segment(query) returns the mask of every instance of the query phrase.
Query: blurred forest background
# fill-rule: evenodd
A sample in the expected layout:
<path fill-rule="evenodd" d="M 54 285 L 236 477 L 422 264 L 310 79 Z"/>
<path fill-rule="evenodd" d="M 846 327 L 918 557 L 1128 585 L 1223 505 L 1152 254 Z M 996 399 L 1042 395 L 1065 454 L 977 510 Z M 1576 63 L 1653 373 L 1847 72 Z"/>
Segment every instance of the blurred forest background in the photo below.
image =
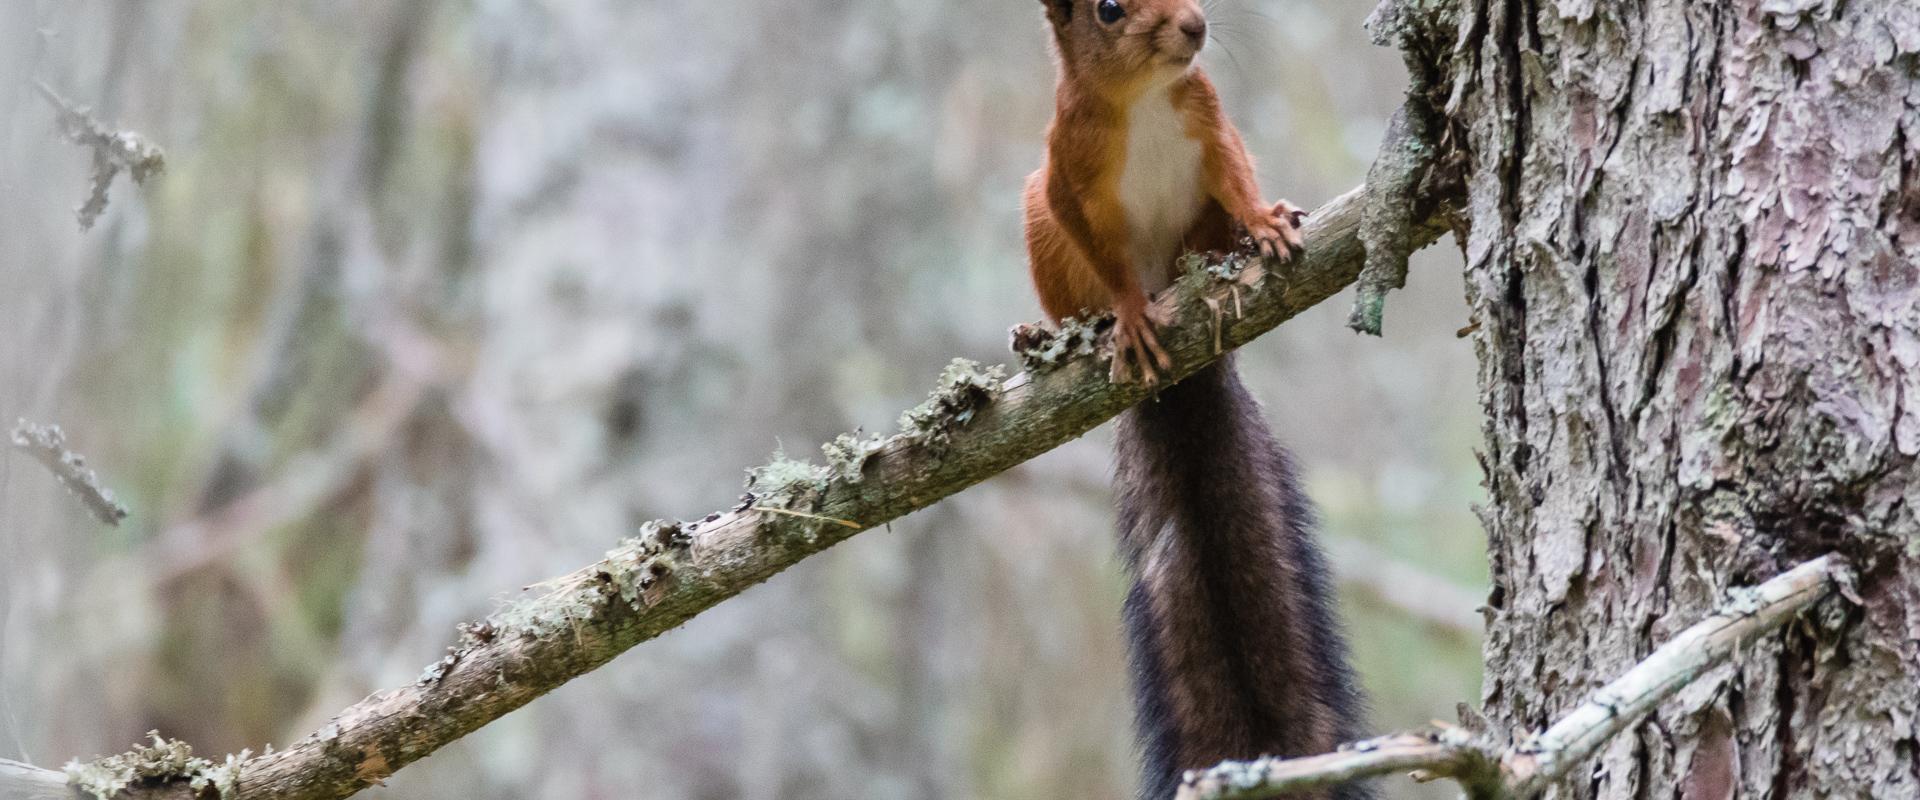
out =
<path fill-rule="evenodd" d="M 1036 2 L 713 0 L 691 3 L 378 0 L 8 0 L 0 17 L 0 419 L 59 423 L 133 511 L 118 529 L 100 525 L 24 455 L 0 461 L 0 756 L 50 765 L 123 749 L 154 727 L 213 754 L 297 739 L 372 690 L 406 683 L 502 596 L 592 560 L 646 518 L 697 516 L 735 501 L 744 469 L 780 446 L 800 455 L 844 429 L 888 430 L 954 355 L 1004 362 L 1008 326 L 1040 317 L 1026 286 L 1018 213 L 1021 178 L 1037 164 L 1053 77 Z M 1104 429 L 948 502 L 812 560 L 398 775 L 375 796 L 418 798 L 1119 798 L 1133 785 Z M 1477 600 L 1484 590 L 1473 353 L 1453 332 L 1467 322 L 1451 245 L 1423 254 L 1379 341 L 1348 333 L 1339 299 L 1257 341 L 1242 362 L 1282 436 L 1297 449 L 1343 575 L 1343 606 L 1378 728 L 1416 725 L 1478 698 Z M 1406 79 L 1396 52 L 1371 46 L 1360 24 L 1369 4 L 1331 0 L 1214 0 L 1207 64 L 1258 157 L 1265 191 L 1310 208 L 1359 183 Z M 167 149 L 166 173 L 138 188 L 122 177 L 97 225 L 82 232 L 73 210 L 88 193 L 89 152 L 64 140 L 35 79 Z"/>

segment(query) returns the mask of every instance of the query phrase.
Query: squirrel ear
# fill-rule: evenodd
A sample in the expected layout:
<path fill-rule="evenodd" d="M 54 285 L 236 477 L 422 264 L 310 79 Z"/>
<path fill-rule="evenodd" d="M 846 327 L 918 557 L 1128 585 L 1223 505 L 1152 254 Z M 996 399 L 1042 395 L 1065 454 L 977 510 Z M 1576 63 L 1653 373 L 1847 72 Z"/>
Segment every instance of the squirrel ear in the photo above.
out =
<path fill-rule="evenodd" d="M 1072 21 L 1074 0 L 1041 0 L 1046 4 L 1050 16 L 1054 16 L 1060 25 Z"/>

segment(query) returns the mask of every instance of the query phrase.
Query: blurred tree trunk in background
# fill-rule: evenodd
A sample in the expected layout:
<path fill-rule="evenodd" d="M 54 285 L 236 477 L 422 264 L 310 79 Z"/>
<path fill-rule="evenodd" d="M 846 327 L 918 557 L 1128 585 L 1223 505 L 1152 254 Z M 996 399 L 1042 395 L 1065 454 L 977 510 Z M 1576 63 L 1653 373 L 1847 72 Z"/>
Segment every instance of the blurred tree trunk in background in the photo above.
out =
<path fill-rule="evenodd" d="M 1920 549 L 1920 182 L 1920 9 L 1909 0 L 1644 0 L 1633 5 L 1572 0 L 1496 0 L 1439 8 L 1408 48 L 1436 70 L 1434 98 L 1470 160 L 1468 278 L 1486 422 L 1483 464 L 1493 501 L 1484 510 L 1494 583 L 1484 702 L 1498 729 L 1537 729 L 1707 611 L 1728 587 L 1754 583 L 1821 552 L 1840 551 L 1860 568 L 1863 603 L 1852 614 L 1789 627 L 1702 680 L 1610 747 L 1565 797 L 1912 797 L 1920 794 Z"/>

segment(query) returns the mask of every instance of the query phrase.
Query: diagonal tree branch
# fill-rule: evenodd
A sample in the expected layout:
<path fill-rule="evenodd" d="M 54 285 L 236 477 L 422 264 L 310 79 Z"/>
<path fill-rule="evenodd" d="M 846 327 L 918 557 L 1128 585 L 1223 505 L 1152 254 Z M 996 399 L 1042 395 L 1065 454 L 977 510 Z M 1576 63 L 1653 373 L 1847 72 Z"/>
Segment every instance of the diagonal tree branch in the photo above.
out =
<path fill-rule="evenodd" d="M 1369 777 L 1417 769 L 1423 778 L 1448 778 L 1459 781 L 1472 798 L 1531 798 L 1565 777 L 1614 736 L 1636 724 L 1661 703 L 1764 634 L 1770 632 L 1835 591 L 1849 592 L 1853 573 L 1838 556 L 1828 555 L 1804 563 L 1751 589 L 1737 590 L 1713 615 L 1679 633 L 1617 679 L 1603 687 L 1545 731 L 1507 748 L 1453 727 L 1425 734 L 1399 734 L 1350 745 L 1337 752 L 1304 758 L 1228 762 L 1205 771 L 1189 774 L 1176 800 L 1263 800 Z"/>
<path fill-rule="evenodd" d="M 826 447 L 828 465 L 816 466 L 780 458 L 753 471 L 742 504 L 691 523 L 653 522 L 594 564 L 534 587 L 541 594 L 509 604 L 487 620 L 462 627 L 461 641 L 411 685 L 378 693 L 339 714 L 322 729 L 286 748 L 239 762 L 237 783 L 245 797 L 320 800 L 348 797 L 490 722 L 841 540 L 922 508 L 1083 434 L 1150 394 L 1147 386 L 1111 384 L 1089 325 L 1071 324 L 1058 334 L 1023 328 L 1015 342 L 1029 371 L 1002 383 L 999 372 L 956 361 L 929 402 L 903 416 L 901 433 L 885 438 L 842 437 Z M 1355 189 L 1317 211 L 1304 227 L 1307 251 L 1297 263 L 1262 280 L 1260 267 L 1237 260 L 1190 272 L 1163 301 L 1180 321 L 1161 338 L 1176 361 L 1171 378 L 1183 377 L 1353 283 L 1364 257 L 1357 237 L 1364 191 Z M 187 775 L 170 780 L 145 779 L 113 797 L 188 798 Z M 1415 239 L 1424 246 L 1445 230 L 1436 222 L 1419 225 Z"/>
<path fill-rule="evenodd" d="M 1335 569 L 1335 575 L 1343 590 L 1352 590 L 1440 634 L 1460 639 L 1477 640 L 1486 625 L 1480 610 L 1484 605 L 1484 592 L 1477 593 L 1450 580 L 1413 566 L 1366 542 L 1348 538 L 1321 537 Z"/>
<path fill-rule="evenodd" d="M 130 513 L 104 485 L 95 470 L 88 466 L 84 457 L 69 448 L 63 430 L 57 425 L 41 425 L 19 418 L 10 434 L 12 447 L 31 456 L 55 476 L 61 485 L 79 500 L 95 518 L 104 524 L 116 526 Z"/>

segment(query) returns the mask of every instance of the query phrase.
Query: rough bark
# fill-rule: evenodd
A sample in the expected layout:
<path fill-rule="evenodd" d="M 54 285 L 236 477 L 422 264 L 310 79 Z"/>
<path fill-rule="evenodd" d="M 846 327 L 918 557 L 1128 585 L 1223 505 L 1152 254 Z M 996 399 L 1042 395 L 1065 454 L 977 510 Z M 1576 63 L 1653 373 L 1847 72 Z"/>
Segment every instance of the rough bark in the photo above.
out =
<path fill-rule="evenodd" d="M 741 506 L 689 523 L 654 523 L 610 552 L 604 560 L 534 587 L 537 596 L 511 604 L 485 621 L 465 626 L 459 644 L 411 685 L 378 693 L 343 711 L 321 730 L 281 750 L 235 761 L 239 797 L 316 800 L 351 796 L 411 763 L 808 557 L 865 529 L 876 528 L 1081 435 L 1148 395 L 1147 386 L 1110 383 L 1103 359 L 1092 358 L 1091 327 L 1074 326 L 1058 336 L 1026 331 L 1015 342 L 1030 370 L 1003 384 L 978 369 L 951 369 L 933 400 L 903 417 L 903 434 L 883 439 L 842 438 L 827 447 L 829 465 L 820 468 L 783 459 L 756 470 Z M 1173 380 L 1188 375 L 1354 282 L 1364 260 L 1358 238 L 1364 193 L 1356 189 L 1315 212 L 1304 229 L 1308 251 L 1294 266 L 1256 282 L 1257 268 L 1192 271 L 1165 300 L 1181 324 L 1164 331 L 1162 341 L 1174 358 Z M 195 795 L 185 781 L 143 772 L 142 781 L 114 797 L 185 798 Z M 1423 222 L 1412 229 L 1417 246 L 1432 242 L 1445 228 Z M 636 735 L 648 735 L 644 720 L 636 720 Z M 10 788 L 0 772 L 0 798 Z"/>
<path fill-rule="evenodd" d="M 1392 735 L 1343 745 L 1336 752 L 1295 759 L 1264 758 L 1251 762 L 1226 762 L 1208 770 L 1187 774 L 1176 800 L 1261 800 L 1365 777 L 1412 770 L 1422 780 L 1445 778 L 1457 781 L 1471 800 L 1531 798 L 1572 775 L 1613 738 L 1639 724 L 1648 713 L 1749 647 L 1836 593 L 1855 601 L 1855 575 L 1847 562 L 1830 554 L 1795 567 L 1759 586 L 1736 590 L 1712 616 L 1684 630 L 1623 675 L 1591 694 L 1583 703 L 1544 730 L 1509 744 L 1485 729 L 1484 717 L 1471 716 L 1469 728 L 1447 726 L 1424 732 Z"/>
<path fill-rule="evenodd" d="M 1483 0 L 1420 10 L 1456 24 L 1424 44 L 1451 76 L 1447 113 L 1470 160 L 1467 289 L 1478 327 L 1491 576 L 1484 710 L 1505 731 L 1537 730 L 1718 601 L 1725 587 L 1753 582 L 1827 549 L 1842 553 L 1860 568 L 1862 607 L 1771 635 L 1679 696 L 1551 794 L 1592 798 L 1911 797 L 1919 794 L 1920 549 L 1915 549 L 1920 403 L 1920 8 L 1910 0 L 1653 0 L 1617 5 L 1586 0 Z"/>

